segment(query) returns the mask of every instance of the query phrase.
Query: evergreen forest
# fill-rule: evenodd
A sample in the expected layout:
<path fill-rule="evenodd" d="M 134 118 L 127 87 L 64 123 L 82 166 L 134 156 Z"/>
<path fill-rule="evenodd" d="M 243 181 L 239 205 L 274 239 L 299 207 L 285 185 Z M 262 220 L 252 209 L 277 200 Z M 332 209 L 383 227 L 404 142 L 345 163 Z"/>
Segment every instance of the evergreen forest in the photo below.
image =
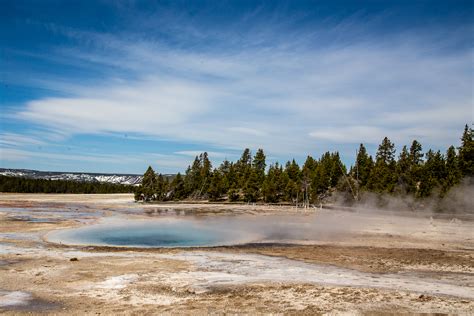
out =
<path fill-rule="evenodd" d="M 96 182 L 84 182 L 68 180 L 31 179 L 22 177 L 0 176 L 0 192 L 31 193 L 71 193 L 82 194 L 129 193 L 134 192 L 134 187 L 129 185 L 116 184 Z"/>
<path fill-rule="evenodd" d="M 239 160 L 234 162 L 225 160 L 214 169 L 206 151 L 196 157 L 184 174 L 179 173 L 171 178 L 156 172 L 150 167 L 146 170 L 141 185 L 135 189 L 135 201 L 165 201 L 198 200 L 237 202 L 287 203 L 309 205 L 313 203 L 319 203 L 336 192 L 344 193 L 353 200 L 357 200 L 365 192 L 410 196 L 421 199 L 426 197 L 435 196 L 441 198 L 453 187 L 465 180 L 472 186 L 474 170 L 474 153 L 473 130 L 466 125 L 462 134 L 460 147 L 450 146 L 445 152 L 429 150 L 424 151 L 421 144 L 415 139 L 409 146 L 403 146 L 400 153 L 396 153 L 395 144 L 386 137 L 382 140 L 374 157 L 369 155 L 364 145 L 360 144 L 354 164 L 348 169 L 342 162 L 338 152 L 326 152 L 318 159 L 309 156 L 301 167 L 294 159 L 283 164 L 275 163 L 267 166 L 265 152 L 259 148 L 253 156 L 249 149 L 244 150 Z"/>

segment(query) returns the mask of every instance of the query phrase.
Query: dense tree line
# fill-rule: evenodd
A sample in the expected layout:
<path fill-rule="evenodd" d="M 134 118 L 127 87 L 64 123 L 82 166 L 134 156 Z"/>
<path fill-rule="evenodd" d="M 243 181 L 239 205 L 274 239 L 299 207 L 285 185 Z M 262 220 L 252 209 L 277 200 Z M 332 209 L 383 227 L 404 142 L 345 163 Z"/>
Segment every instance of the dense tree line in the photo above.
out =
<path fill-rule="evenodd" d="M 351 169 L 351 179 L 357 179 L 356 184 L 359 189 L 380 193 L 393 193 L 410 194 L 416 197 L 426 197 L 435 193 L 442 197 L 447 193 L 450 188 L 459 183 L 464 178 L 468 178 L 470 182 L 474 174 L 474 151 L 473 132 L 466 124 L 461 140 L 461 146 L 456 150 L 455 146 L 450 146 L 445 153 L 439 151 L 428 150 L 425 154 L 419 141 L 414 140 L 409 148 L 404 145 L 397 159 L 395 155 L 395 146 L 388 138 L 384 138 L 378 149 L 375 161 L 367 153 L 363 145 L 360 146 L 355 167 Z"/>
<path fill-rule="evenodd" d="M 430 150 L 424 152 L 421 144 L 415 139 L 409 147 L 404 146 L 397 158 L 394 144 L 386 136 L 379 146 L 375 158 L 369 155 L 364 145 L 360 145 L 354 166 L 347 170 L 341 161 L 338 152 L 326 152 L 318 159 L 308 156 L 304 164 L 300 167 L 295 160 L 289 161 L 284 165 L 277 163 L 271 165 L 267 168 L 265 152 L 260 148 L 253 157 L 249 149 L 245 149 L 240 159 L 235 162 L 224 160 L 217 168 L 213 168 L 206 152 L 197 156 L 183 175 L 179 173 L 172 179 L 166 178 L 149 167 L 144 175 L 142 183 L 135 191 L 135 199 L 146 201 L 164 201 L 190 199 L 194 200 L 207 199 L 214 201 L 233 201 L 277 203 L 285 202 L 292 203 L 317 203 L 335 191 L 346 192 L 355 200 L 364 191 L 379 193 L 406 194 L 421 198 L 435 194 L 442 197 L 450 188 L 459 183 L 465 177 L 471 179 L 474 173 L 474 154 L 473 131 L 466 124 L 459 148 L 449 147 L 446 153 Z"/>
<path fill-rule="evenodd" d="M 82 194 L 105 193 L 129 193 L 134 192 L 134 187 L 127 185 L 95 182 L 82 182 L 66 180 L 31 179 L 20 177 L 0 176 L 0 192 L 31 193 L 73 193 Z"/>

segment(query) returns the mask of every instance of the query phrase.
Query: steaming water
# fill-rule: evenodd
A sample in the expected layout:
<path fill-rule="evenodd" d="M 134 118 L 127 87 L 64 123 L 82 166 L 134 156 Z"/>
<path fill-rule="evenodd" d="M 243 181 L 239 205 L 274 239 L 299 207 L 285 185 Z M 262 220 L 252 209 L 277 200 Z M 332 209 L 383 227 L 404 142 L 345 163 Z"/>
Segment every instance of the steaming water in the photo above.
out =
<path fill-rule="evenodd" d="M 102 224 L 89 226 L 76 229 L 71 229 L 53 233 L 48 236 L 48 239 L 54 242 L 78 245 L 94 245 L 117 246 L 140 247 L 186 247 L 209 246 L 227 245 L 251 241 L 251 236 L 241 231 L 218 225 L 214 225 L 213 221 L 179 220 L 181 219 L 164 219 L 160 220 L 145 221 L 141 220 L 129 220 L 127 223 L 114 221 Z M 258 237 L 254 234 L 254 238 Z"/>
<path fill-rule="evenodd" d="M 74 229 L 69 229 L 51 233 L 47 236 L 49 240 L 54 242 L 75 245 L 96 245 L 142 247 L 189 247 L 230 245 L 254 242 L 281 242 L 285 243 L 300 242 L 311 242 L 325 240 L 334 240 L 342 237 L 351 231 L 348 222 L 352 228 L 356 223 L 352 220 L 346 220 L 344 214 L 336 216 L 322 216 L 314 214 L 309 214 L 254 216 L 250 215 L 226 216 L 169 216 L 145 220 L 114 218 L 103 219 L 101 224 L 96 224 Z"/>

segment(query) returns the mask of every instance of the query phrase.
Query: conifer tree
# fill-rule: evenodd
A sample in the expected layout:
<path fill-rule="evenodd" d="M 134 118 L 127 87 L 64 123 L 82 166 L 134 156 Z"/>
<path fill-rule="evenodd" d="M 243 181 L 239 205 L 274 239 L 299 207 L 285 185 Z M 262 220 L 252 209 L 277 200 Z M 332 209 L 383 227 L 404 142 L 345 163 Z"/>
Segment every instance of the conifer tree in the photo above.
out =
<path fill-rule="evenodd" d="M 445 163 L 444 158 L 440 151 L 435 152 L 430 149 L 426 154 L 426 161 L 423 167 L 421 172 L 422 176 L 420 183 L 420 187 L 418 191 L 418 197 L 425 197 L 430 196 L 434 189 L 441 193 L 442 185 L 446 175 Z"/>
<path fill-rule="evenodd" d="M 335 187 L 338 183 L 341 177 L 345 174 L 346 174 L 346 170 L 345 167 L 340 159 L 339 153 L 335 151 L 335 153 L 330 154 L 331 163 L 330 180 L 330 185 L 331 187 Z"/>
<path fill-rule="evenodd" d="M 143 197 L 145 201 L 154 200 L 155 200 L 155 196 L 157 180 L 156 174 L 152 167 L 150 165 L 144 174 L 142 181 L 142 191 Z"/>
<path fill-rule="evenodd" d="M 198 191 L 200 189 L 202 181 L 201 174 L 201 162 L 198 156 L 196 156 L 193 162 L 192 166 L 189 166 L 186 172 L 185 181 L 184 179 L 185 185 L 185 191 L 190 195 L 194 197 L 197 197 Z"/>
<path fill-rule="evenodd" d="M 418 166 L 422 164 L 424 155 L 422 152 L 422 146 L 417 140 L 413 140 L 413 141 L 410 147 L 409 157 L 410 161 L 410 166 Z"/>
<path fill-rule="evenodd" d="M 155 188 L 156 199 L 161 201 L 165 200 L 167 192 L 167 182 L 161 173 L 157 177 L 156 190 Z"/>
<path fill-rule="evenodd" d="M 413 194 L 417 197 L 425 197 L 436 191 L 442 195 L 455 185 L 461 182 L 463 177 L 472 177 L 474 144 L 472 138 L 472 130 L 466 125 L 458 155 L 453 145 L 448 149 L 445 156 L 439 151 L 435 152 L 431 150 L 427 152 L 425 162 L 421 144 L 414 139 L 409 149 L 404 146 L 396 162 L 395 157 L 395 146 L 386 136 L 378 147 L 375 163 L 362 143 L 360 144 L 355 165 L 351 168 L 350 177 L 346 177 L 346 169 L 338 153 L 325 152 L 317 162 L 309 155 L 301 169 L 294 159 L 287 162 L 284 168 L 277 163 L 269 167 L 266 174 L 266 158 L 263 150 L 259 148 L 253 158 L 248 148 L 244 150 L 239 160 L 235 163 L 224 160 L 218 168 L 213 170 L 212 165 L 206 152 L 196 156 L 193 163 L 188 167 L 184 179 L 179 173 L 170 183 L 167 177 L 156 173 L 150 166 L 146 171 L 141 185 L 134 190 L 136 199 L 144 201 L 210 197 L 211 201 L 226 198 L 230 201 L 240 200 L 250 202 L 260 201 L 269 202 L 285 201 L 293 203 L 302 201 L 313 202 L 323 198 L 335 190 L 342 190 L 348 193 L 348 186 L 352 190 L 354 186 L 379 193 L 390 193 L 395 192 Z M 78 190 L 85 193 L 100 192 L 110 192 L 118 189 L 106 185 L 96 186 L 90 183 L 79 186 L 69 182 L 64 182 L 13 180 L 8 179 L 7 184 L 0 183 L 0 189 L 9 190 L 55 192 L 74 192 Z"/>
<path fill-rule="evenodd" d="M 313 157 L 309 156 L 308 155 L 303 166 L 301 170 L 302 177 L 310 179 L 313 179 L 315 175 L 315 170 L 317 166 L 317 162 Z"/>
<path fill-rule="evenodd" d="M 466 124 L 461 140 L 461 146 L 459 149 L 459 163 L 461 171 L 463 176 L 474 177 L 474 149 L 473 130 Z"/>
<path fill-rule="evenodd" d="M 331 173 L 334 166 L 331 156 L 330 152 L 327 152 L 322 155 L 316 168 L 315 175 L 313 182 L 313 190 L 315 190 L 315 195 L 319 196 L 320 195 L 326 193 L 329 189 L 331 185 Z"/>
<path fill-rule="evenodd" d="M 184 180 L 181 174 L 179 172 L 173 179 L 170 184 L 170 198 L 174 200 L 181 200 L 185 198 L 186 198 L 186 193 Z"/>
<path fill-rule="evenodd" d="M 310 156 L 307 156 L 307 158 L 302 168 L 301 173 L 301 181 L 304 192 L 306 196 L 307 201 L 311 202 L 315 200 L 314 190 L 312 188 L 314 179 L 316 175 L 317 161 Z"/>
<path fill-rule="evenodd" d="M 285 171 L 288 175 L 290 179 L 296 183 L 299 182 L 300 178 L 300 170 L 299 166 L 296 162 L 295 159 L 292 159 L 292 162 L 288 161 L 286 165 Z"/>
<path fill-rule="evenodd" d="M 264 202 L 270 203 L 274 203 L 278 201 L 278 178 L 277 180 L 278 175 L 277 174 L 279 170 L 278 166 L 272 165 L 270 165 L 268 172 L 262 184 L 262 189 L 261 189 Z"/>
<path fill-rule="evenodd" d="M 285 200 L 291 202 L 297 202 L 300 198 L 300 169 L 298 165 L 294 159 L 290 162 L 289 160 L 287 163 L 284 172 L 286 174 L 287 178 L 285 190 Z"/>
<path fill-rule="evenodd" d="M 235 181 L 235 173 L 233 163 L 229 162 L 226 158 L 221 164 L 218 169 L 222 178 L 221 180 L 223 193 L 221 194 L 225 194 L 234 183 Z"/>
<path fill-rule="evenodd" d="M 397 163 L 398 185 L 398 190 L 404 193 L 409 192 L 412 185 L 411 180 L 410 174 L 411 170 L 411 164 L 410 155 L 406 146 L 403 146 L 402 150 L 399 156 Z"/>
<path fill-rule="evenodd" d="M 212 169 L 212 165 L 209 159 L 208 154 L 209 153 L 205 152 L 200 155 L 200 184 L 198 188 L 199 192 L 199 196 L 201 196 L 206 195 L 210 184 L 211 178 Z"/>
<path fill-rule="evenodd" d="M 353 171 L 352 178 L 358 179 L 360 187 L 366 187 L 371 171 L 373 167 L 373 162 L 372 157 L 368 155 L 367 151 L 364 145 L 360 143 L 359 149 L 357 153 L 356 163 Z"/>
<path fill-rule="evenodd" d="M 226 192 L 224 185 L 224 178 L 220 170 L 216 169 L 212 172 L 212 175 L 210 179 L 210 183 L 208 191 L 209 196 L 210 200 L 211 200 L 215 201 L 220 199 L 222 195 Z"/>
<path fill-rule="evenodd" d="M 242 154 L 241 158 L 236 162 L 236 172 L 238 184 L 237 185 L 238 188 L 243 188 L 245 185 L 249 176 L 250 176 L 251 166 L 251 158 L 252 160 L 250 149 L 246 148 Z"/>
<path fill-rule="evenodd" d="M 409 185 L 408 188 L 408 192 L 413 193 L 416 195 L 420 185 L 422 176 L 423 160 L 424 155 L 422 152 L 422 146 L 417 140 L 413 140 L 410 148 L 409 157 L 410 162 L 409 166 L 410 169 L 408 175 L 408 181 Z"/>
<path fill-rule="evenodd" d="M 454 146 L 450 146 L 447 151 L 446 156 L 446 177 L 444 181 L 443 186 L 442 193 L 444 194 L 452 187 L 460 182 L 462 175 L 461 170 L 459 164 L 459 159 L 456 153 Z"/>
<path fill-rule="evenodd" d="M 261 188 L 263 184 L 265 177 L 265 170 L 266 164 L 265 160 L 266 158 L 264 153 L 262 149 L 258 149 L 258 150 L 254 157 L 247 176 L 243 189 L 244 197 L 245 201 L 250 202 L 256 202 L 260 198 L 261 192 Z M 245 165 L 248 165 L 247 161 L 248 161 L 247 157 L 242 157 L 246 159 Z M 245 151 L 243 155 L 246 155 Z"/>
<path fill-rule="evenodd" d="M 244 196 L 244 200 L 247 202 L 257 202 L 260 196 L 260 184 L 259 186 L 260 176 L 256 169 L 251 169 L 250 174 L 243 189 Z"/>
<path fill-rule="evenodd" d="M 252 167 L 255 171 L 258 178 L 258 183 L 260 187 L 262 185 L 265 175 L 266 161 L 266 157 L 264 153 L 263 149 L 258 149 L 253 159 L 252 166 Z"/>
<path fill-rule="evenodd" d="M 373 191 L 378 193 L 387 192 L 389 193 L 393 191 L 397 182 L 396 167 L 395 158 L 394 160 L 395 152 L 395 147 L 393 143 L 386 137 L 385 137 L 382 142 L 379 146 L 376 156 L 376 161 L 373 169 L 372 169 L 368 183 L 368 188 Z"/>

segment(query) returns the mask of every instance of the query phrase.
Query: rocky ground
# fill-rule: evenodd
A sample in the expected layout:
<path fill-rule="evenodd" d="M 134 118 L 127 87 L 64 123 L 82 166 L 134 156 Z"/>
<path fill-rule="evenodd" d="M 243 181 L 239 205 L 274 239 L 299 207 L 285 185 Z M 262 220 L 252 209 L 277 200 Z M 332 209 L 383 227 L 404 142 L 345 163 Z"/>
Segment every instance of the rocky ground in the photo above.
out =
<path fill-rule="evenodd" d="M 0 194 L 0 311 L 7 314 L 36 313 L 67 314 L 223 314 L 287 313 L 292 314 L 360 314 L 403 313 L 474 314 L 474 220 L 467 216 L 354 210 L 320 209 L 299 210 L 283 206 L 193 204 L 143 205 L 133 203 L 131 195 L 62 195 Z M 138 218 L 157 218 L 177 214 L 204 216 L 249 216 L 257 221 L 269 219 L 276 215 L 303 221 L 316 216 L 315 233 L 299 239 L 278 239 L 242 245 L 203 248 L 151 249 L 59 245 L 48 241 L 47 234 L 54 230 L 94 224 L 105 217 Z"/>

